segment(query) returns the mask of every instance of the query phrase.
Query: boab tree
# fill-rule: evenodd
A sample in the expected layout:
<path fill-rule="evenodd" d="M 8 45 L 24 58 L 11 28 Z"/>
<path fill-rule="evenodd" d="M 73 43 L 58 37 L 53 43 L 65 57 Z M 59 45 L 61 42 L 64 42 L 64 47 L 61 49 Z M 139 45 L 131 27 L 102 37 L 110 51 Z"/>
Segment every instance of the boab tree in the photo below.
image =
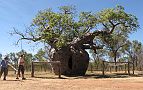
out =
<path fill-rule="evenodd" d="M 132 15 L 125 12 L 123 8 L 124 7 L 118 6 L 115 8 L 111 8 L 103 10 L 100 12 L 96 14 L 91 12 L 81 12 L 79 15 L 75 14 L 75 8 L 70 6 L 63 6 L 62 8 L 61 6 L 59 12 L 55 12 L 50 9 L 40 11 L 34 19 L 31 25 L 27 30 L 26 28 L 26 33 L 22 33 L 17 30 L 14 29 L 14 33 L 12 34 L 16 34 L 21 36 L 20 40 L 24 39 L 33 41 L 35 42 L 40 41 L 46 43 L 51 46 L 52 50 L 52 61 L 61 61 L 61 71 L 63 75 L 84 75 L 87 69 L 89 61 L 89 55 L 86 51 L 85 49 L 91 49 L 95 51 L 96 53 L 96 49 L 103 48 L 100 46 L 102 45 L 98 46 L 93 41 L 95 38 L 100 36 L 101 40 L 105 41 L 110 40 L 111 34 L 116 31 L 117 27 L 120 32 L 129 32 L 135 31 L 138 26 L 137 19 L 136 17 Z M 57 73 L 57 67 L 58 66 L 54 65 L 53 66 L 55 73 Z"/>

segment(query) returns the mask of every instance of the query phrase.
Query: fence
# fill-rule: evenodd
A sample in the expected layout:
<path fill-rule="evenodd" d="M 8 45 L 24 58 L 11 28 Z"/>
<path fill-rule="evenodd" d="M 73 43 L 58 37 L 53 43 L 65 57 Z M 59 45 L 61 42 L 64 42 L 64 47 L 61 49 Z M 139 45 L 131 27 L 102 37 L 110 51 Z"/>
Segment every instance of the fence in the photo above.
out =
<path fill-rule="evenodd" d="M 106 71 L 111 73 L 113 71 L 113 67 L 116 73 L 117 71 L 115 70 L 119 69 L 119 71 L 126 71 L 124 72 L 129 74 L 127 75 L 134 74 L 135 67 L 133 63 L 131 62 L 115 62 L 117 63 L 113 62 L 103 61 L 99 63 L 98 62 L 98 66 L 95 64 L 90 63 L 89 67 L 88 68 L 89 72 L 90 70 L 92 74 L 94 70 L 95 71 L 99 71 L 97 73 L 101 72 L 102 76 L 103 74 L 104 76 Z M 131 72 L 132 70 L 132 74 Z"/>
<path fill-rule="evenodd" d="M 132 70 L 134 75 L 134 64 L 131 62 L 115 62 L 117 63 L 113 62 L 109 62 L 103 61 L 103 65 L 102 74 L 105 75 L 105 63 L 109 64 L 109 66 L 119 67 L 117 66 L 121 65 L 125 65 L 125 69 L 126 71 L 126 66 L 128 66 L 128 67 L 127 70 L 128 68 L 128 73 L 130 76 L 130 67 L 131 63 L 133 66 Z"/>
<path fill-rule="evenodd" d="M 60 61 L 49 61 L 51 62 L 45 61 L 40 61 L 34 62 L 34 60 L 31 64 L 31 77 L 34 77 L 34 70 L 35 72 L 34 64 L 37 63 L 43 63 L 56 64 L 58 65 L 58 75 L 60 79 L 61 77 L 61 65 Z"/>

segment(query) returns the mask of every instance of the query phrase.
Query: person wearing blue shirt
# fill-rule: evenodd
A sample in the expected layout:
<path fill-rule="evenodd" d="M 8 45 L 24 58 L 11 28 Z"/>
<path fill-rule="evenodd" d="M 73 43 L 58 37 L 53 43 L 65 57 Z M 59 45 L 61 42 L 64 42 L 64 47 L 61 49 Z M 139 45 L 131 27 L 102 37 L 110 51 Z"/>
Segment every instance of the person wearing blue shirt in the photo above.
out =
<path fill-rule="evenodd" d="M 2 59 L 0 66 L 1 64 L 1 68 L 0 77 L 1 79 L 1 77 L 4 72 L 4 76 L 3 80 L 6 80 L 6 77 L 8 73 L 8 58 L 7 55 L 4 59 L 3 61 Z"/>

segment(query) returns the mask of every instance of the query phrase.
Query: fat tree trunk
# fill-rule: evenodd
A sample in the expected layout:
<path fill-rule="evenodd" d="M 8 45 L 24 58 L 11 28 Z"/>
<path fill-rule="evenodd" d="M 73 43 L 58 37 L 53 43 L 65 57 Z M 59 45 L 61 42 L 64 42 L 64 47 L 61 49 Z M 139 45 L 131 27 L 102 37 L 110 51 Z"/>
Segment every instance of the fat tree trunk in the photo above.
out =
<path fill-rule="evenodd" d="M 71 47 L 73 46 L 69 47 L 64 47 L 59 50 L 56 51 L 56 49 L 53 54 L 53 59 L 51 60 L 56 61 L 61 61 L 61 73 L 64 75 L 85 75 L 86 71 L 88 67 L 89 61 L 89 56 L 87 52 L 83 49 L 75 47 Z M 55 74 L 58 74 L 58 67 L 57 65 L 53 65 L 54 70 Z"/>

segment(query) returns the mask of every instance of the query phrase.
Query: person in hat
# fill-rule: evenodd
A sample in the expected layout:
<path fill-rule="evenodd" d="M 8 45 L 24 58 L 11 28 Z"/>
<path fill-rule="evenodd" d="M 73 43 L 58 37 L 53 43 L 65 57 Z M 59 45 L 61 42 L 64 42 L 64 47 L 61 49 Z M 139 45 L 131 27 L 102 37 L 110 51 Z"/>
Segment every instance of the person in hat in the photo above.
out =
<path fill-rule="evenodd" d="M 6 80 L 6 77 L 8 73 L 8 60 L 9 60 L 7 56 L 3 59 L 5 60 L 2 60 L 0 64 L 1 68 L 0 77 L 0 79 L 3 73 L 4 73 L 4 77 L 3 80 Z"/>

